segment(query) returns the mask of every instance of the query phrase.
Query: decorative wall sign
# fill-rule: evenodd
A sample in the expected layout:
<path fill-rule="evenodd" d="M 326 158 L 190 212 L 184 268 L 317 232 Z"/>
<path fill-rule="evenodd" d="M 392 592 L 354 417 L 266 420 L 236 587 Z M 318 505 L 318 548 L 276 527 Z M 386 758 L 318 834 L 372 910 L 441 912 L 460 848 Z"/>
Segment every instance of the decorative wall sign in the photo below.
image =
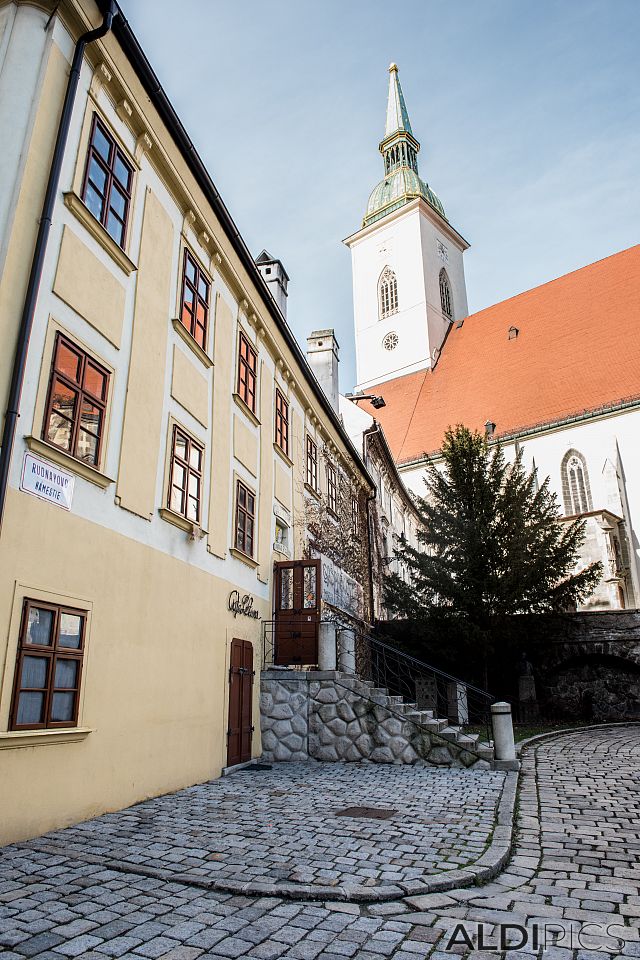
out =
<path fill-rule="evenodd" d="M 75 481 L 75 476 L 27 452 L 24 456 L 20 487 L 22 491 L 59 506 L 66 510 L 71 510 Z"/>
<path fill-rule="evenodd" d="M 259 612 L 253 606 L 253 598 L 250 594 L 246 594 L 241 597 L 239 591 L 234 590 L 229 594 L 228 603 L 228 610 L 233 613 L 235 619 L 238 615 L 247 617 L 255 620 L 259 619 Z"/>
<path fill-rule="evenodd" d="M 322 597 L 324 601 L 357 619 L 362 619 L 364 615 L 364 593 L 362 585 L 326 556 L 312 547 L 311 551 L 313 558 L 321 558 L 322 584 Z"/>

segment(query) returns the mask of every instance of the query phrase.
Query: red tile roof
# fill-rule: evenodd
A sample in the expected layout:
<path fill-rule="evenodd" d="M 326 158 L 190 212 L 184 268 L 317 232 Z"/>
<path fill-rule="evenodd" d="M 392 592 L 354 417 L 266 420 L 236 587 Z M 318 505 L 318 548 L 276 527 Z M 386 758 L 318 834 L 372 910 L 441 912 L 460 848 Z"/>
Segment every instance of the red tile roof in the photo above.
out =
<path fill-rule="evenodd" d="M 496 424 L 496 435 L 505 435 L 640 397 L 640 244 L 467 317 L 461 327 L 453 325 L 435 368 L 411 374 L 366 389 L 385 398 L 386 407 L 376 412 L 397 463 L 409 461 L 439 449 L 446 428 L 460 423 L 482 430 L 487 419 Z M 518 335 L 509 340 L 509 327 L 516 327 Z"/>

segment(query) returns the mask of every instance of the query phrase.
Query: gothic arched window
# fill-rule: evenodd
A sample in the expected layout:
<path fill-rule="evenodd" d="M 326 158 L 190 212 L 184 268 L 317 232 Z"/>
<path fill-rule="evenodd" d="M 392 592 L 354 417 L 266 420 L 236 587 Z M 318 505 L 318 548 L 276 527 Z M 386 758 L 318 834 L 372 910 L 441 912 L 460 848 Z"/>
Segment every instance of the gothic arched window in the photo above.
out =
<path fill-rule="evenodd" d="M 440 270 L 439 278 L 439 282 L 441 303 L 442 313 L 449 321 L 453 321 L 453 308 L 451 290 L 449 280 L 445 269 L 444 268 Z"/>
<path fill-rule="evenodd" d="M 562 463 L 562 485 L 565 514 L 569 516 L 586 513 L 592 510 L 592 504 L 590 487 L 585 457 L 576 450 L 572 449 L 565 454 Z"/>
<path fill-rule="evenodd" d="M 397 280 L 394 272 L 387 265 L 382 272 L 379 279 L 378 286 L 379 312 L 380 320 L 398 312 L 398 301 Z"/>

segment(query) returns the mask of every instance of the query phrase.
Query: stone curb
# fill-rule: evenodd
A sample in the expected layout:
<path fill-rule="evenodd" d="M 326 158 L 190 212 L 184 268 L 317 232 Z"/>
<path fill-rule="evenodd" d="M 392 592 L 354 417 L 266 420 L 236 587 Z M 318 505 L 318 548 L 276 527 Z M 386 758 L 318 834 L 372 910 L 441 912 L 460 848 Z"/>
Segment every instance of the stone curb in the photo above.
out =
<path fill-rule="evenodd" d="M 106 869 L 154 878 L 167 883 L 178 883 L 211 891 L 247 896 L 277 897 L 286 900 L 309 901 L 333 901 L 359 903 L 378 903 L 400 900 L 484 883 L 498 874 L 510 858 L 513 840 L 514 812 L 519 773 L 509 772 L 506 776 L 498 804 L 496 822 L 490 844 L 478 860 L 464 868 L 441 872 L 425 878 L 373 888 L 357 884 L 345 884 L 334 886 L 238 880 L 210 880 L 190 872 L 176 873 L 123 860 L 113 860 L 106 856 L 83 854 L 61 849 L 58 845 L 31 841 L 14 845 L 20 847 L 101 865 Z"/>
<path fill-rule="evenodd" d="M 540 742 L 559 736 L 589 730 L 605 729 L 632 726 L 640 726 L 640 719 L 630 719 L 626 721 L 619 721 L 564 728 L 535 735 L 518 742 L 515 746 L 518 755 L 526 748 L 533 744 L 536 745 Z"/>

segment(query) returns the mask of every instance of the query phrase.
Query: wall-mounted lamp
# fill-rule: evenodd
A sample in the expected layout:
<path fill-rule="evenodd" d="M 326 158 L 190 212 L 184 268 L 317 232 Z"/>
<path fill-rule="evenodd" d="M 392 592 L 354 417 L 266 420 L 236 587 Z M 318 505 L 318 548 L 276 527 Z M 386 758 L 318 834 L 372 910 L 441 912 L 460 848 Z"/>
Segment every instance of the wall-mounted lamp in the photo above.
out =
<path fill-rule="evenodd" d="M 361 393 L 349 394 L 344 395 L 349 399 L 357 403 L 361 400 L 369 400 L 375 409 L 379 409 L 385 407 L 386 403 L 383 397 L 378 395 L 366 395 Z"/>

